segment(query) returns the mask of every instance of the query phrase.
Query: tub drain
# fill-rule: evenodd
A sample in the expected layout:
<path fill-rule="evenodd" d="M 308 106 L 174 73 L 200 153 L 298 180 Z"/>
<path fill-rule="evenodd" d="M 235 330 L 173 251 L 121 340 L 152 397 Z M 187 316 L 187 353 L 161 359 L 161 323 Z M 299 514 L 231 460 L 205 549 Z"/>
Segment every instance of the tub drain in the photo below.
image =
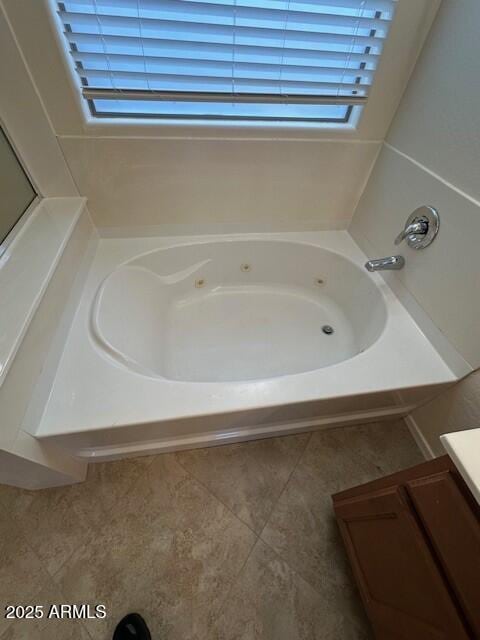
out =
<path fill-rule="evenodd" d="M 334 330 L 332 326 L 328 325 L 324 325 L 322 328 L 323 333 L 327 335 L 332 335 L 334 332 Z"/>

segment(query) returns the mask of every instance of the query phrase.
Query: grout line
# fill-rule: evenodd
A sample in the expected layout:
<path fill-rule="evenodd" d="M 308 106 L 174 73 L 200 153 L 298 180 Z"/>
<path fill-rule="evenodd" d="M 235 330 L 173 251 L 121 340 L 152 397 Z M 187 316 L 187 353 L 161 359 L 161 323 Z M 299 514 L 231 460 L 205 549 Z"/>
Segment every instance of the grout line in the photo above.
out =
<path fill-rule="evenodd" d="M 124 493 L 115 501 L 123 501 L 135 488 L 139 483 L 142 478 L 146 475 L 151 465 L 152 465 L 154 456 L 139 456 L 145 458 L 150 458 L 148 464 L 143 465 L 142 469 L 135 480 L 131 483 Z M 99 465 L 114 463 L 123 463 L 130 460 L 128 457 L 123 459 L 117 459 L 109 461 L 100 462 Z M 107 515 L 114 509 L 115 503 L 113 503 L 108 509 L 103 508 L 103 512 Z"/>
<path fill-rule="evenodd" d="M 255 536 L 255 540 L 244 562 L 232 582 L 216 613 L 217 617 L 220 615 L 227 603 L 234 588 L 243 572 L 246 565 L 258 543 L 264 544 L 296 574 L 303 580 L 313 588 L 307 580 L 284 558 L 272 547 L 261 538 L 262 533 L 267 525 L 276 506 L 290 481 L 292 475 L 298 466 L 310 442 L 314 432 L 311 431 L 303 449 L 300 453 L 282 489 L 274 503 L 260 533 L 258 533 L 254 530 L 235 513 L 200 480 L 175 457 L 177 463 L 184 471 L 204 488 L 210 495 L 224 506 L 234 517 L 248 528 Z"/>
<path fill-rule="evenodd" d="M 175 456 L 175 460 L 178 465 L 196 482 L 204 488 L 207 492 L 227 509 L 229 513 L 233 515 L 236 519 L 248 528 L 258 539 L 259 533 L 254 530 L 251 525 L 246 522 L 237 514 L 220 498 L 201 480 L 191 471 L 184 466 L 177 458 L 175 454 L 177 453 L 181 453 L 181 451 L 177 452 L 172 452 Z"/>
<path fill-rule="evenodd" d="M 95 640 L 93 636 L 90 633 L 88 627 L 86 627 L 83 621 L 79 621 L 81 622 L 81 627 L 83 630 L 85 637 L 90 640 Z"/>
<path fill-rule="evenodd" d="M 232 581 L 230 586 L 221 602 L 219 607 L 215 614 L 217 619 L 220 615 L 226 606 L 229 599 L 234 590 L 234 588 L 238 582 L 248 562 L 259 542 L 263 542 L 256 533 L 256 538 L 240 569 Z"/>
<path fill-rule="evenodd" d="M 313 436 L 314 431 L 311 431 L 308 438 L 304 448 L 300 454 L 288 477 L 271 510 L 262 529 L 262 530 L 259 534 L 259 538 L 279 555 L 277 551 L 270 546 L 262 537 L 263 533 L 269 522 L 282 496 L 286 490 L 294 473 L 299 465 L 310 443 Z"/>
<path fill-rule="evenodd" d="M 97 640 L 91 634 L 88 628 L 85 624 L 84 619 L 78 620 L 83 630 L 85 635 L 87 639 L 92 640 Z M 55 587 L 61 594 L 63 598 L 63 602 L 65 603 L 69 602 L 69 598 L 66 597 L 64 592 L 60 584 L 56 582 L 52 577 L 51 581 Z"/>
<path fill-rule="evenodd" d="M 216 613 L 217 620 L 225 608 L 233 592 L 234 588 L 241 576 L 248 562 L 254 551 L 259 544 L 260 543 L 264 545 L 273 553 L 276 558 L 289 568 L 290 571 L 294 574 L 318 595 L 321 595 L 305 577 L 282 556 L 279 552 L 266 542 L 262 538 L 258 537 L 251 549 L 246 559 L 238 573 L 235 577 L 229 589 Z"/>
<path fill-rule="evenodd" d="M 68 172 L 70 174 L 73 184 L 77 191 L 80 196 L 85 197 L 82 193 L 79 187 L 76 177 L 75 177 L 65 154 L 65 152 L 61 144 L 60 137 L 57 135 L 55 135 L 56 142 Z M 87 203 L 87 211 L 88 210 L 89 201 Z M 89 213 L 90 218 L 91 216 L 89 211 Z"/>
<path fill-rule="evenodd" d="M 297 460 L 290 473 L 268 516 L 260 534 L 254 532 L 257 538 L 240 570 L 234 580 L 218 611 L 218 615 L 222 611 L 235 585 L 243 572 L 245 567 L 253 552 L 260 542 L 266 546 L 273 552 L 275 556 L 283 562 L 296 575 L 314 591 L 318 594 L 319 593 L 307 579 L 285 558 L 273 547 L 261 537 L 281 497 L 284 493 L 294 473 L 301 461 L 313 437 L 314 431 L 311 431 L 307 440 L 303 449 L 300 453 Z"/>
<path fill-rule="evenodd" d="M 354 204 L 352 208 L 352 213 L 350 217 L 349 223 L 346 228 L 348 232 L 358 207 L 373 173 L 382 150 L 382 141 L 380 141 L 377 150 L 369 168 L 365 176 L 362 184 L 355 198 Z"/>
<path fill-rule="evenodd" d="M 263 538 L 263 533 L 271 517 L 272 513 L 258 538 L 265 544 L 297 575 L 316 593 L 321 596 L 323 595 L 303 572 L 303 571 L 294 565 L 292 565 L 290 560 L 284 556 L 282 552 L 278 550 Z M 307 450 L 313 436 L 314 432 L 312 432 L 307 444 L 290 476 L 283 490 L 276 503 L 277 504 L 285 491 L 290 481 L 293 474 L 298 467 Z M 338 429 L 353 429 L 367 426 L 371 426 L 383 423 L 385 421 L 377 421 L 379 422 L 353 424 L 342 427 L 338 427 Z M 359 454 L 359 455 L 364 463 L 373 464 L 364 454 Z M 382 475 L 386 475 L 385 472 L 382 471 Z M 332 517 L 335 517 L 332 511 Z"/>
<path fill-rule="evenodd" d="M 392 145 L 386 142 L 384 142 L 385 147 L 399 155 L 427 173 L 448 188 L 452 190 L 478 207 L 480 207 L 480 201 L 469 195 L 465 192 L 424 165 L 407 154 L 401 151 Z"/>
<path fill-rule="evenodd" d="M 240 577 L 243 572 L 245 567 L 260 539 L 259 534 L 255 531 L 235 513 L 200 480 L 178 460 L 176 455 L 174 453 L 175 461 L 187 474 L 192 480 L 202 486 L 212 498 L 224 506 L 231 515 L 237 520 L 245 526 L 254 534 L 255 538 L 253 543 L 245 559 L 237 573 L 234 577 L 215 614 L 216 620 L 224 609 L 231 594 Z"/>
<path fill-rule="evenodd" d="M 202 481 L 192 472 L 188 469 L 175 457 L 178 464 L 194 479 L 202 486 L 231 513 L 241 522 L 246 526 L 259 538 L 260 538 L 263 531 L 271 516 L 293 473 L 297 467 L 310 441 L 314 431 L 309 431 L 309 437 L 305 445 L 287 478 L 282 489 L 275 500 L 273 505 L 260 532 L 255 530 L 237 514 L 220 498 Z M 302 435 L 302 433 L 297 434 L 291 434 L 277 437 L 271 439 Z M 252 441 L 246 441 L 242 443 L 231 443 L 234 444 L 247 444 Z"/>

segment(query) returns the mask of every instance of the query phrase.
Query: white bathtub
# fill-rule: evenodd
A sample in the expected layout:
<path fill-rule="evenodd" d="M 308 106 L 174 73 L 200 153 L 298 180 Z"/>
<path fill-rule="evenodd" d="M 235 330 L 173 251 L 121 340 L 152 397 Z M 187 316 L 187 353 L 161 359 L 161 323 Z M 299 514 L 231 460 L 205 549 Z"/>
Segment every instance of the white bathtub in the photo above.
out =
<path fill-rule="evenodd" d="M 378 274 L 369 274 L 364 268 L 365 257 L 346 232 L 293 233 L 236 235 L 189 238 L 149 238 L 101 240 L 43 418 L 34 434 L 37 438 L 55 442 L 76 456 L 100 459 L 205 445 L 303 430 L 317 426 L 335 426 L 403 415 L 456 378 Z"/>
<path fill-rule="evenodd" d="M 341 255 L 322 248 L 296 242 L 277 240 L 228 240 L 159 249 L 137 257 L 116 268 L 99 287 L 92 310 L 92 334 L 99 348 L 129 370 L 145 375 L 172 380 L 198 382 L 238 382 L 300 373 L 326 367 L 352 358 L 372 346 L 384 330 L 387 316 L 385 303 L 380 291 L 366 272 Z"/>

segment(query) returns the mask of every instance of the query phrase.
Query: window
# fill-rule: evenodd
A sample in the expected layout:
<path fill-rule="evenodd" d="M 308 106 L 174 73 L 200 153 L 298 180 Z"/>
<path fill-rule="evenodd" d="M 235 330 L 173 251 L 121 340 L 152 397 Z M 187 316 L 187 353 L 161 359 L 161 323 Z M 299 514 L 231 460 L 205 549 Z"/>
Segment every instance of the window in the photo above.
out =
<path fill-rule="evenodd" d="M 37 195 L 2 128 L 0 126 L 0 256 L 6 248 L 4 242 L 20 219 L 35 199 Z"/>
<path fill-rule="evenodd" d="M 66 0 L 58 3 L 59 13 L 82 93 L 93 117 L 152 118 L 323 122 L 343 124 L 350 122 L 352 114 L 366 103 L 394 12 L 396 0 Z"/>

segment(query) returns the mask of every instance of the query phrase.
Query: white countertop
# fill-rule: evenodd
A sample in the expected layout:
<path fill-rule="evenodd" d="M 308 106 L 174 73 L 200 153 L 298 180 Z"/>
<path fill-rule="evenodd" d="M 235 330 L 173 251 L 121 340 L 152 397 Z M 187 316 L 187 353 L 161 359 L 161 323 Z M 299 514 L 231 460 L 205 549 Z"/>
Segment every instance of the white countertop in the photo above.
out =
<path fill-rule="evenodd" d="M 476 428 L 467 430 L 441 435 L 441 440 L 444 447 L 456 466 L 475 498 L 480 504 L 480 428 Z"/>

